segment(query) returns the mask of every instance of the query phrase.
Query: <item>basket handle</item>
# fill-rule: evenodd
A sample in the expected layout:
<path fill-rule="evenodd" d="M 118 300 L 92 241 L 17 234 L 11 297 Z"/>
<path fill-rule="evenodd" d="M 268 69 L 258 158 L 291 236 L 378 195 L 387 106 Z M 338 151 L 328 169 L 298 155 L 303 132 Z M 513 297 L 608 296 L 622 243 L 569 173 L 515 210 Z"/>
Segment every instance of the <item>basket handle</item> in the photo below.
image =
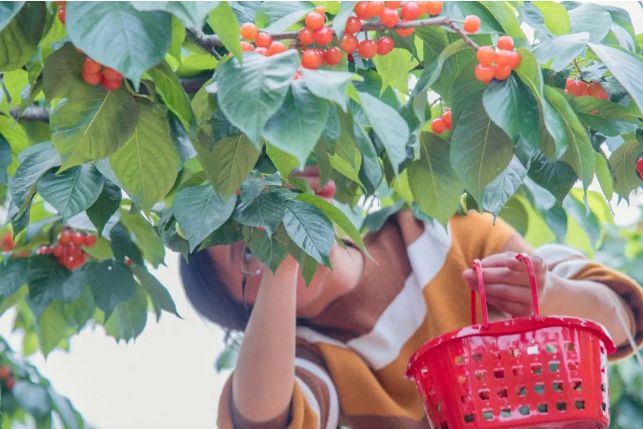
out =
<path fill-rule="evenodd" d="M 529 256 L 524 253 L 519 253 L 516 257 L 516 259 L 524 263 L 527 267 L 532 295 L 533 317 L 538 318 L 540 317 L 540 312 L 539 308 L 537 284 L 536 277 L 532 262 Z M 481 263 L 480 259 L 476 259 L 473 263 L 472 268 L 477 275 L 479 293 L 480 293 L 482 313 L 482 326 L 487 329 L 488 325 L 488 311 L 486 299 L 486 295 Z M 471 292 L 471 313 L 472 325 L 477 324 L 476 297 L 476 293 L 473 289 Z"/>

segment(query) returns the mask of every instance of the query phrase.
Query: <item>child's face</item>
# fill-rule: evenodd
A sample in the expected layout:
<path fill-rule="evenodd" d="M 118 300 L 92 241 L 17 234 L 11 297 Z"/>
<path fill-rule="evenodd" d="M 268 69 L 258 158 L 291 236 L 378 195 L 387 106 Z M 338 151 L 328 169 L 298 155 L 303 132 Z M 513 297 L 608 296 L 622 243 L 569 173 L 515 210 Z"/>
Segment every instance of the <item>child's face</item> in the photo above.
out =
<path fill-rule="evenodd" d="M 254 268 L 258 265 L 254 263 L 247 264 L 252 255 L 247 254 L 242 241 L 229 245 L 214 246 L 208 249 L 212 257 L 215 261 L 225 283 L 232 295 L 237 301 L 242 302 L 242 282 L 243 276 L 242 272 L 251 273 L 246 275 L 247 280 L 245 294 L 245 302 L 252 306 L 256 299 L 263 274 L 267 267 L 257 274 Z M 297 287 L 297 317 L 311 317 L 315 315 L 310 313 L 316 308 L 315 304 L 326 288 L 326 283 L 334 276 L 330 276 L 331 270 L 319 265 L 310 285 L 306 286 L 303 276 L 299 273 Z M 299 264 L 289 254 L 280 266 L 279 270 L 290 270 L 299 272 Z M 336 243 L 330 254 L 331 265 L 335 266 L 334 261 L 343 250 Z M 274 287 L 285 287 L 282 285 L 274 285 Z"/>

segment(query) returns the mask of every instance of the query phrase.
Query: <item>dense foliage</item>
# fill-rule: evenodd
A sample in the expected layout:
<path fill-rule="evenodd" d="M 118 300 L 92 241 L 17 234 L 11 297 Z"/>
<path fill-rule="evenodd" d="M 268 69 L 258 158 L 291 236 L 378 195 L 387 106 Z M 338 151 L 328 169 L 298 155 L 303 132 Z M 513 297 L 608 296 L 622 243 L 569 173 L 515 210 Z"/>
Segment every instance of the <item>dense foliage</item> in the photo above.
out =
<path fill-rule="evenodd" d="M 298 259 L 308 279 L 318 264 L 328 264 L 328 254 L 337 236 L 348 236 L 361 246 L 361 232 L 378 229 L 390 214 L 407 207 L 419 218 L 445 223 L 455 214 L 477 209 L 502 216 L 536 245 L 551 241 L 569 242 L 591 254 L 603 241 L 612 214 L 606 203 L 615 195 L 627 200 L 642 184 L 636 164 L 643 155 L 643 86 L 642 35 L 635 34 L 629 15 L 622 9 L 585 3 L 514 2 L 408 2 L 386 6 L 349 2 L 56 2 L 1 2 L 0 7 L 0 193 L 6 213 L 0 270 L 0 311 L 16 308 L 14 327 L 24 332 L 24 354 L 68 348 L 68 338 L 88 325 L 102 325 L 110 336 L 128 341 L 143 332 L 149 311 L 177 313 L 166 288 L 147 269 L 164 263 L 166 248 L 185 254 L 209 245 L 245 240 L 254 254 L 274 268 L 289 253 Z M 336 182 L 335 205 L 292 172 L 307 165 L 319 166 L 322 183 Z M 596 177 L 602 192 L 586 191 Z M 50 418 L 31 413 L 46 428 Z"/>

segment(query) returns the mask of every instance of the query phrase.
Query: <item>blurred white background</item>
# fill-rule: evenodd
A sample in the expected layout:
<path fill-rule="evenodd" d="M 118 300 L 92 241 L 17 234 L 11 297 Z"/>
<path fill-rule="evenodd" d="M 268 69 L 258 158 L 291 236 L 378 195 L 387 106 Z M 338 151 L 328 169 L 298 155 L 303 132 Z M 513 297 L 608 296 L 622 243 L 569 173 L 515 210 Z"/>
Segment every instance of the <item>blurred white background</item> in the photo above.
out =
<path fill-rule="evenodd" d="M 69 353 L 58 351 L 52 352 L 46 360 L 38 354 L 30 359 L 51 382 L 56 390 L 71 399 L 74 405 L 90 423 L 100 429 L 171 429 L 178 428 L 203 429 L 215 427 L 217 400 L 228 373 L 218 374 L 214 368 L 215 359 L 222 348 L 223 334 L 220 329 L 200 319 L 187 301 L 180 283 L 178 272 L 178 254 L 168 254 L 166 259 L 167 267 L 163 267 L 154 273 L 169 290 L 184 321 L 165 313 L 158 324 L 150 313 L 146 329 L 136 342 L 118 344 L 104 334 L 101 328 L 87 329 L 71 339 L 71 349 Z M 15 350 L 20 351 L 21 337 L 10 332 L 14 314 L 10 310 L 0 318 L 0 334 L 8 339 Z M 643 30 L 643 9 L 635 2 L 602 2 L 625 8 L 630 12 L 637 34 Z M 626 225 L 636 220 L 640 212 L 636 209 L 613 201 L 617 224 Z M 643 194 L 639 193 L 637 200 L 632 206 L 643 205 Z"/>

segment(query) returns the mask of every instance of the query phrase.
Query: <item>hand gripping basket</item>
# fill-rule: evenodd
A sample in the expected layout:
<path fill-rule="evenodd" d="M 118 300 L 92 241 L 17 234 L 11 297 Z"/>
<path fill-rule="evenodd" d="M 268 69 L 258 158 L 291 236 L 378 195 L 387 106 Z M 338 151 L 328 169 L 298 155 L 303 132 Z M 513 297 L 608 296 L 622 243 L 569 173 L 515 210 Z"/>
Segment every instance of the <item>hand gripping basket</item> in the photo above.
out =
<path fill-rule="evenodd" d="M 476 324 L 475 291 L 471 300 L 472 326 L 445 334 L 424 344 L 411 358 L 406 375 L 416 383 L 433 428 L 444 429 L 526 428 L 539 429 L 603 429 L 609 426 L 607 355 L 616 349 L 610 337 L 599 324 L 586 320 L 567 317 L 540 317 L 535 275 L 530 259 L 522 253 L 516 258 L 527 265 L 531 286 L 533 305 L 533 316 L 526 318 L 519 318 L 489 323 L 486 297 L 480 263 L 477 259 L 472 266 L 477 273 L 483 316 L 482 324 Z"/>

